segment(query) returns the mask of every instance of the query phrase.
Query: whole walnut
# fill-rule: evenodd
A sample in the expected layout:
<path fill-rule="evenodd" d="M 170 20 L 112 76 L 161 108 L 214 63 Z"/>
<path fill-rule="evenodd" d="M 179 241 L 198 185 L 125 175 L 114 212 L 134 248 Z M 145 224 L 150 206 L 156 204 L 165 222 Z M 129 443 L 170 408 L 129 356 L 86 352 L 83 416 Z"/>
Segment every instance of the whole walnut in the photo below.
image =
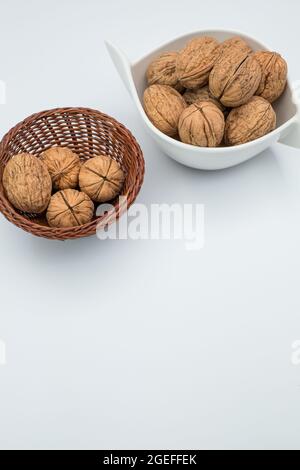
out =
<path fill-rule="evenodd" d="M 223 54 L 224 55 L 230 53 L 233 49 L 237 48 L 248 53 L 252 53 L 252 50 L 248 44 L 241 38 L 238 36 L 234 36 L 224 41 L 224 42 L 219 45 L 218 52 L 218 59 L 219 61 Z"/>
<path fill-rule="evenodd" d="M 51 178 L 45 164 L 36 157 L 27 153 L 22 153 L 12 157 L 5 167 L 3 175 L 3 185 L 8 199 L 13 206 L 23 212 L 39 214 L 45 211 L 49 203 L 51 195 L 52 187 Z"/>
<path fill-rule="evenodd" d="M 177 134 L 179 117 L 187 105 L 183 97 L 174 89 L 169 86 L 163 85 L 152 85 L 146 89 L 144 93 L 144 108 L 148 117 L 155 127 L 167 135 L 174 136 Z"/>
<path fill-rule="evenodd" d="M 225 119 L 223 114 L 217 106 L 211 102 L 207 101 L 199 102 L 199 101 L 189 106 L 182 114 L 181 114 L 178 127 L 180 137 L 182 142 L 193 145 L 203 147 L 215 147 L 221 144 L 223 139 L 225 124 Z"/>
<path fill-rule="evenodd" d="M 77 154 L 73 152 L 68 148 L 64 147 L 53 147 L 41 153 L 40 157 L 47 167 L 51 177 L 54 188 L 59 190 L 63 189 L 72 188 L 76 188 L 78 184 L 78 179 L 80 167 L 81 165 L 80 160 Z"/>
<path fill-rule="evenodd" d="M 211 92 L 214 97 L 221 101 L 222 104 L 227 107 L 237 107 L 248 102 L 252 96 L 256 93 L 260 83 L 262 74 L 260 65 L 253 54 L 250 54 L 246 51 L 236 47 L 232 47 L 228 53 L 223 54 L 214 67 L 210 75 L 209 82 L 209 87 Z"/>
<path fill-rule="evenodd" d="M 263 98 L 255 96 L 246 104 L 238 108 L 233 109 L 227 118 L 225 130 L 225 144 L 233 146 L 243 144 L 259 138 L 274 130 L 276 126 L 276 115 L 271 104 Z"/>
<path fill-rule="evenodd" d="M 178 91 L 183 91 L 183 87 L 179 83 L 176 71 L 176 63 L 178 52 L 165 52 L 158 57 L 153 61 L 149 65 L 146 73 L 149 86 L 154 84 L 167 85 L 173 87 Z"/>
<path fill-rule="evenodd" d="M 82 165 L 79 176 L 79 181 L 80 189 L 86 193 L 91 199 L 97 202 L 106 202 L 115 198 L 120 192 L 124 183 L 125 175 L 118 162 L 105 155 L 100 155 L 88 160 Z"/>
<path fill-rule="evenodd" d="M 49 226 L 59 228 L 63 228 L 79 226 L 87 223 L 91 221 L 94 213 L 94 205 L 88 195 L 82 192 L 72 189 L 65 189 L 54 194 L 51 198 L 47 211 L 46 216 Z"/>
<path fill-rule="evenodd" d="M 286 86 L 287 80 L 287 75 L 288 69 L 286 61 L 282 58 L 280 54 L 274 52 L 264 51 L 260 51 L 254 54 L 254 56 L 259 63 L 261 67 L 262 71 L 262 78 L 258 89 L 256 94 L 264 98 L 271 103 L 278 99 L 282 94 Z"/>
<path fill-rule="evenodd" d="M 192 89 L 187 89 L 182 96 L 185 100 L 188 105 L 194 104 L 195 102 L 202 101 L 210 101 L 220 108 L 220 110 L 224 112 L 225 108 L 211 93 L 208 86 L 207 85 L 205 86 L 200 88 Z"/>
<path fill-rule="evenodd" d="M 208 83 L 209 75 L 213 67 L 218 56 L 218 48 L 219 44 L 217 40 L 211 37 L 204 36 L 195 38 L 188 42 L 184 49 L 179 52 L 177 60 L 177 75 L 180 82 L 185 88 L 189 88 L 191 89 L 203 86 Z"/>

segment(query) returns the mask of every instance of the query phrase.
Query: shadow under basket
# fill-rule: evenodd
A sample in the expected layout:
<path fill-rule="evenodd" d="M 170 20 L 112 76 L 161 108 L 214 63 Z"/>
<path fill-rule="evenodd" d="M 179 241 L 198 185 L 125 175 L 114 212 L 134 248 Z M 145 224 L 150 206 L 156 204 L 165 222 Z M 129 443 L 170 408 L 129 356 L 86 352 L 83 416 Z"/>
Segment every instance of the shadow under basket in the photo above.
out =
<path fill-rule="evenodd" d="M 103 227 L 120 216 L 125 209 L 119 205 L 119 198 L 111 202 L 115 209 L 114 214 L 110 213 L 97 217 L 96 212 L 92 221 L 84 225 L 66 228 L 53 228 L 48 225 L 44 214 L 39 216 L 22 213 L 13 207 L 6 197 L 2 182 L 3 169 L 10 158 L 16 154 L 25 152 L 38 156 L 47 149 L 54 146 L 68 147 L 78 155 L 82 162 L 98 155 L 105 154 L 119 162 L 125 174 L 125 181 L 120 196 L 125 196 L 127 200 L 126 209 L 134 202 L 142 186 L 144 174 L 144 161 L 142 152 L 137 142 L 128 129 L 111 117 L 95 110 L 84 108 L 60 108 L 34 114 L 12 128 L 4 137 L 0 145 L 0 210 L 9 221 L 26 231 L 34 235 L 51 239 L 61 240 L 79 238 L 94 235 L 98 226 Z"/>

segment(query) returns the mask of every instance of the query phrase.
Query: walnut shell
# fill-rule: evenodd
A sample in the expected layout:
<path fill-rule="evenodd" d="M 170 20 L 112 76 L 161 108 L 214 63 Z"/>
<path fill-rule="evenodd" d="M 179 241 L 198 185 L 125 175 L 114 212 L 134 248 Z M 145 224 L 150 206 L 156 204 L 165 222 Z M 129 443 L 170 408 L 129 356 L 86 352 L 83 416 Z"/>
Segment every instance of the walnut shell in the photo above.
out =
<path fill-rule="evenodd" d="M 280 97 L 284 91 L 287 81 L 287 75 L 288 69 L 286 61 L 282 58 L 280 54 L 274 52 L 264 51 L 260 51 L 254 54 L 254 56 L 259 63 L 261 67 L 262 71 L 262 78 L 258 89 L 256 94 L 264 98 L 271 103 L 272 103 Z"/>
<path fill-rule="evenodd" d="M 49 226 L 59 228 L 64 228 L 78 226 L 85 224 L 91 221 L 94 213 L 94 205 L 90 198 L 85 193 L 72 189 L 65 189 L 54 194 L 51 198 L 46 215 Z"/>
<path fill-rule="evenodd" d="M 220 110 L 224 112 L 225 108 L 211 93 L 208 86 L 207 85 L 205 86 L 200 88 L 194 89 L 187 89 L 182 96 L 185 100 L 188 105 L 194 104 L 195 103 L 199 101 L 209 101 L 213 102 L 216 106 L 218 106 Z"/>
<path fill-rule="evenodd" d="M 97 202 L 106 202 L 115 198 L 120 192 L 124 183 L 125 175 L 118 162 L 105 155 L 97 156 L 88 160 L 82 165 L 79 176 L 79 181 L 80 189 L 86 193 L 93 200 Z"/>
<path fill-rule="evenodd" d="M 146 89 L 144 93 L 144 108 L 148 117 L 154 126 L 164 133 L 170 136 L 174 136 L 177 134 L 179 117 L 182 112 L 187 106 L 185 101 L 181 95 L 174 89 L 165 85 L 152 85 Z"/>
<path fill-rule="evenodd" d="M 259 138 L 274 130 L 276 126 L 276 115 L 271 104 L 263 98 L 255 96 L 246 104 L 238 108 L 233 109 L 227 118 L 225 130 L 225 144 L 233 146 L 243 144 Z"/>
<path fill-rule="evenodd" d="M 211 102 L 207 101 L 200 102 L 198 101 L 187 108 L 180 117 L 178 128 L 180 137 L 182 142 L 193 145 L 203 147 L 215 147 L 221 144 L 223 138 L 225 125 L 225 119 L 223 114 L 217 106 Z"/>
<path fill-rule="evenodd" d="M 70 188 L 76 188 L 78 184 L 78 178 L 81 164 L 78 155 L 70 150 L 69 148 L 63 147 L 53 147 L 41 153 L 40 157 L 47 167 L 51 177 L 54 188 L 60 190 Z"/>
<path fill-rule="evenodd" d="M 22 153 L 12 157 L 5 167 L 3 175 L 3 185 L 8 199 L 15 208 L 27 213 L 32 213 L 39 214 L 45 211 L 49 203 L 51 195 L 52 187 L 51 178 L 45 164 L 36 157 L 30 154 Z"/>
<path fill-rule="evenodd" d="M 232 49 L 237 48 L 247 53 L 251 53 L 253 51 L 250 47 L 243 39 L 238 36 L 234 36 L 226 40 L 222 43 L 219 45 L 218 52 L 218 60 L 220 60 L 223 55 L 231 53 Z"/>
<path fill-rule="evenodd" d="M 178 52 L 167 52 L 162 54 L 153 61 L 149 65 L 146 73 L 149 86 L 155 84 L 166 85 L 170 86 L 174 88 L 178 91 L 183 91 L 183 86 L 179 83 L 176 71 L 176 63 Z"/>
<path fill-rule="evenodd" d="M 260 65 L 253 55 L 237 47 L 232 47 L 229 53 L 224 54 L 217 62 L 210 75 L 209 84 L 210 91 L 214 97 L 221 101 L 222 104 L 227 107 L 237 107 L 248 102 L 258 89 L 261 79 L 262 74 Z"/>
<path fill-rule="evenodd" d="M 203 86 L 208 83 L 209 75 L 213 67 L 218 56 L 218 48 L 219 44 L 217 40 L 211 37 L 204 36 L 195 38 L 188 42 L 184 49 L 179 52 L 177 60 L 177 75 L 180 82 L 184 87 L 192 89 Z"/>

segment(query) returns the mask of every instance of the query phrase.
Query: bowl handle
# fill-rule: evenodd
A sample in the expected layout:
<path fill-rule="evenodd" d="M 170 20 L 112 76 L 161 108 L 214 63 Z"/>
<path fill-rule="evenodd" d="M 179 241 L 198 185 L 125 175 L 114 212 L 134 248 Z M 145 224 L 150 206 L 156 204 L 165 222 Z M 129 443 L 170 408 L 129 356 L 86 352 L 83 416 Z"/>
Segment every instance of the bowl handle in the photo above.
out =
<path fill-rule="evenodd" d="M 104 41 L 109 54 L 123 82 L 130 95 L 134 97 L 135 87 L 133 80 L 131 69 L 131 64 L 126 56 L 119 48 L 115 46 L 109 41 Z"/>
<path fill-rule="evenodd" d="M 279 140 L 279 142 L 288 146 L 298 149 L 300 149 L 300 82 L 299 80 L 292 83 L 292 100 L 298 111 L 291 124 L 291 127 L 288 128 L 284 134 Z"/>
<path fill-rule="evenodd" d="M 300 115 L 297 115 L 292 123 L 287 135 L 285 135 L 279 139 L 279 143 L 281 143 L 293 148 L 298 149 L 300 149 Z"/>

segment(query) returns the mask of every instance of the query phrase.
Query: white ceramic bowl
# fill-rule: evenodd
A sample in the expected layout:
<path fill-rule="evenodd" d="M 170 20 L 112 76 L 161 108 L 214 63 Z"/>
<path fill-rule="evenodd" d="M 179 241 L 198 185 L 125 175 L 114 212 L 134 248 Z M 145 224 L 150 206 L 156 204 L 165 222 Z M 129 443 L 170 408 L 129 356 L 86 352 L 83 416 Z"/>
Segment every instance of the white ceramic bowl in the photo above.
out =
<path fill-rule="evenodd" d="M 146 80 L 146 70 L 149 64 L 156 56 L 165 51 L 180 50 L 186 42 L 196 36 L 207 35 L 215 37 L 219 42 L 235 35 L 242 37 L 255 50 L 271 50 L 267 46 L 240 32 L 220 30 L 206 30 L 187 34 L 165 44 L 160 47 L 133 64 L 131 64 L 125 55 L 116 47 L 109 42 L 106 43 L 107 48 L 117 70 L 132 98 L 148 131 L 163 152 L 181 164 L 197 169 L 210 170 L 216 170 L 231 167 L 246 161 L 260 153 L 273 144 L 279 141 L 300 149 L 300 113 L 296 95 L 289 79 L 288 85 L 283 95 L 275 104 L 275 108 L 277 115 L 277 127 L 274 131 L 263 137 L 252 142 L 234 147 L 202 148 L 182 143 L 163 134 L 151 123 L 144 111 L 142 103 L 143 93 L 147 85 Z"/>

